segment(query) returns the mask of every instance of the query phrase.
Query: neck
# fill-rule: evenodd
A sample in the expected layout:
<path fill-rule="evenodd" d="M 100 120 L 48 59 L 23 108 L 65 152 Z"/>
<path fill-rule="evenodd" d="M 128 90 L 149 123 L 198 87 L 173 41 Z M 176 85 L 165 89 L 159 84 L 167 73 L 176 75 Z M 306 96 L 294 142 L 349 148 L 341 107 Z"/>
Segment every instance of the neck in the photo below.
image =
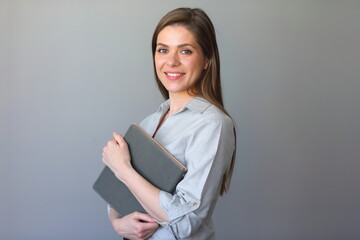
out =
<path fill-rule="evenodd" d="M 195 97 L 196 96 L 192 96 L 185 92 L 186 93 L 169 93 L 170 107 L 169 111 L 169 115 L 171 115 L 177 112 L 186 105 L 189 101 Z"/>

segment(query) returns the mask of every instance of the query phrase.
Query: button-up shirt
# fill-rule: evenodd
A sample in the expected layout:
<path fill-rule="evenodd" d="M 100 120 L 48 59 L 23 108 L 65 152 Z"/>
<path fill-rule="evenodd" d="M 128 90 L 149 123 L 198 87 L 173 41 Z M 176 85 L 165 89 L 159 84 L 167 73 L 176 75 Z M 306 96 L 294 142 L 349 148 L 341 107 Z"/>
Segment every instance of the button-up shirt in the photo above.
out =
<path fill-rule="evenodd" d="M 154 240 L 191 239 L 200 240 L 204 239 L 208 240 L 215 239 L 215 231 L 213 222 L 211 217 L 219 195 L 222 179 L 224 174 L 229 167 L 235 147 L 234 126 L 232 119 L 218 108 L 201 97 L 195 97 L 189 103 L 176 113 L 168 117 L 167 119 L 158 130 L 154 138 L 159 143 L 188 169 L 184 179 L 178 183 L 175 193 L 169 193 L 164 191 L 160 191 L 160 205 L 167 214 L 169 222 L 160 222 L 160 226 L 150 239 Z M 169 110 L 170 104 L 168 100 L 161 104 L 157 111 L 142 121 L 140 125 L 151 135 L 153 136 L 163 115 Z"/>

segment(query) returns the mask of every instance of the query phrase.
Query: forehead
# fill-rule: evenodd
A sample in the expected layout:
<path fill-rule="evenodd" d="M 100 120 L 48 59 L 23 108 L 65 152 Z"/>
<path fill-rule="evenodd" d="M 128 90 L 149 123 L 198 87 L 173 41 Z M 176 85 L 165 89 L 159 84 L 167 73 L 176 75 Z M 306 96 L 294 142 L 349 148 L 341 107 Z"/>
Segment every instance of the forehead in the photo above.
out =
<path fill-rule="evenodd" d="M 194 34 L 185 27 L 180 25 L 169 25 L 162 29 L 159 33 L 157 39 L 157 43 L 163 43 L 169 45 L 177 45 L 185 43 L 197 44 L 196 38 L 195 38 Z"/>

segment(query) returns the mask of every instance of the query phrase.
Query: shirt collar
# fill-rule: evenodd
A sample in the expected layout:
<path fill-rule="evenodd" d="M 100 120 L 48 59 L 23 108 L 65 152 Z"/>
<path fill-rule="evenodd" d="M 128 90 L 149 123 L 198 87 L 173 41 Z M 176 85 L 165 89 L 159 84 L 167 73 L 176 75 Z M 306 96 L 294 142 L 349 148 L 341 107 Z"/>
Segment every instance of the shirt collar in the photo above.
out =
<path fill-rule="evenodd" d="M 186 108 L 194 112 L 199 113 L 203 113 L 211 104 L 211 103 L 207 101 L 207 100 L 200 96 L 197 96 L 190 100 L 179 112 L 181 112 Z M 170 104 L 169 99 L 168 99 L 160 105 L 159 110 L 159 111 L 163 113 L 169 110 Z"/>
<path fill-rule="evenodd" d="M 209 102 L 205 99 L 199 96 L 198 96 L 194 98 L 184 107 L 194 112 L 201 113 L 202 113 L 212 104 Z"/>

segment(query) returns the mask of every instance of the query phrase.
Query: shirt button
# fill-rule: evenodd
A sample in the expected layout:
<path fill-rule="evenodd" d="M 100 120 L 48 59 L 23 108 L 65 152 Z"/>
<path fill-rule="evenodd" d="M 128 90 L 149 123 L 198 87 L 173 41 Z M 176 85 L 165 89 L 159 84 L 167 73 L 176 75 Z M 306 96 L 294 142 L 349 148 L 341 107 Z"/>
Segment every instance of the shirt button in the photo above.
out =
<path fill-rule="evenodd" d="M 196 206 L 198 204 L 195 202 L 193 202 L 193 206 Z"/>

